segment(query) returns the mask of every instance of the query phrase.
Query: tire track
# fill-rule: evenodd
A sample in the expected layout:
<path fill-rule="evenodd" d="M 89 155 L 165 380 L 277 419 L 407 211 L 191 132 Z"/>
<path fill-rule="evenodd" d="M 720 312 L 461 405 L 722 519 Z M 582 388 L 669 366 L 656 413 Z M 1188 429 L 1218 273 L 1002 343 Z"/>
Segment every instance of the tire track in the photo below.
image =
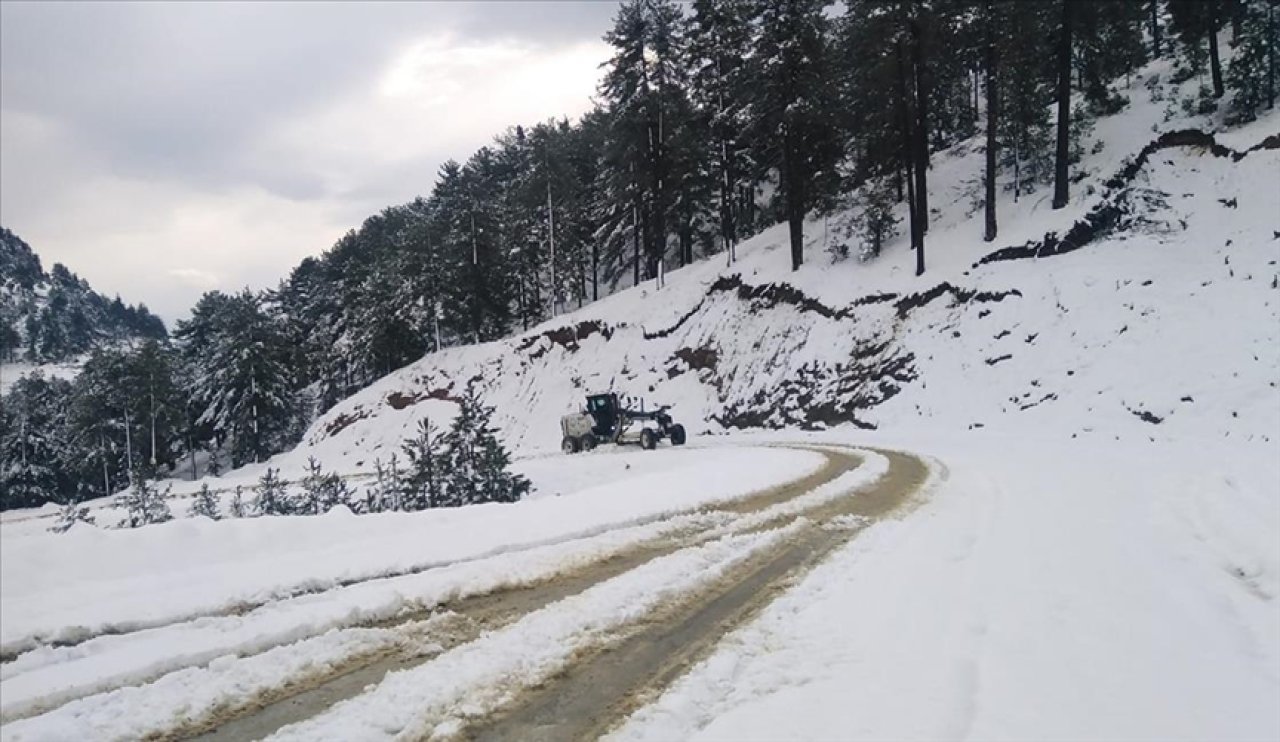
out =
<path fill-rule="evenodd" d="M 322 585 L 284 589 L 257 600 L 244 600 L 212 610 L 201 610 L 154 620 L 126 621 L 55 638 L 30 636 L 8 642 L 0 647 L 0 665 L 8 664 L 21 655 L 36 649 L 74 647 L 100 637 L 120 636 L 194 622 L 202 619 L 245 615 L 265 606 L 301 597 L 325 593 L 356 585 L 425 573 L 437 569 L 478 562 L 496 557 L 516 554 L 551 545 L 568 543 L 626 528 L 641 526 L 694 512 L 717 512 L 741 513 L 767 506 L 776 501 L 779 492 L 788 492 L 799 486 L 815 487 L 840 475 L 839 464 L 833 464 L 830 453 L 821 449 L 800 447 L 827 455 L 827 463 L 817 471 L 799 480 L 774 486 L 755 494 L 711 506 L 641 518 L 623 525 L 590 529 L 565 536 L 501 547 L 460 559 L 434 561 L 357 577 L 333 580 Z"/>
<path fill-rule="evenodd" d="M 645 620 L 619 641 L 574 663 L 551 682 L 526 693 L 523 699 L 499 714 L 473 722 L 459 736 L 480 742 L 596 739 L 660 692 L 691 667 L 711 653 L 721 636 L 754 617 L 784 589 L 876 520 L 906 510 L 928 477 L 928 468 L 920 458 L 894 451 L 877 451 L 890 459 L 890 471 L 873 485 L 809 512 L 812 523 L 787 542 L 755 557 L 708 590 Z"/>
<path fill-rule="evenodd" d="M 343 628 L 368 628 L 400 630 L 404 635 L 359 656 L 352 656 L 336 668 L 327 666 L 306 677 L 292 677 L 287 684 L 220 708 L 212 714 L 186 720 L 178 727 L 149 737 L 169 739 L 204 734 L 211 739 L 245 739 L 244 730 L 255 726 L 273 729 L 300 719 L 332 704 L 332 699 L 354 695 L 390 671 L 413 666 L 489 631 L 503 626 L 528 613 L 618 575 L 654 558 L 711 538 L 709 532 L 723 527 L 724 519 L 708 518 L 694 530 L 681 530 L 625 546 L 604 559 L 582 567 L 570 566 L 549 572 L 524 585 L 508 586 L 383 620 L 356 622 Z M 822 454 L 826 461 L 818 470 L 798 480 L 766 489 L 743 498 L 667 516 L 722 512 L 744 517 L 790 500 L 839 477 L 861 464 L 857 454 L 804 447 Z M 49 711 L 77 699 L 109 692 L 112 687 L 99 687 L 6 717 L 8 723 Z M 129 678 L 129 686 L 147 683 L 182 668 L 170 667 L 146 677 Z M 242 655 L 245 659 L 270 650 L 271 644 Z M 200 662 L 183 667 L 203 667 L 207 663 Z M 475 560 L 460 560 L 446 567 Z M 299 640 L 293 636 L 285 645 Z"/>
<path fill-rule="evenodd" d="M 613 556 L 526 586 L 507 588 L 466 598 L 447 605 L 399 616 L 393 620 L 371 625 L 380 628 L 422 623 L 446 612 L 451 620 L 442 631 L 432 633 L 433 650 L 405 652 L 354 659 L 340 671 L 298 680 L 274 693 L 261 695 L 251 703 L 163 735 L 161 739 L 193 738 L 207 742 L 226 742 L 262 738 L 287 725 L 310 718 L 341 700 L 360 694 L 367 686 L 380 682 L 388 673 L 421 665 L 443 652 L 510 624 L 525 615 L 636 568 L 652 560 L 704 542 L 717 536 L 709 527 L 693 533 L 661 537 L 651 541 L 638 543 Z M 798 449 L 820 452 L 828 460 L 818 471 L 787 484 L 776 486 L 752 495 L 715 506 L 712 510 L 743 516 L 761 512 L 805 494 L 861 466 L 863 458 L 851 450 L 794 446 Z M 764 530 L 796 516 L 783 514 L 746 530 Z"/>

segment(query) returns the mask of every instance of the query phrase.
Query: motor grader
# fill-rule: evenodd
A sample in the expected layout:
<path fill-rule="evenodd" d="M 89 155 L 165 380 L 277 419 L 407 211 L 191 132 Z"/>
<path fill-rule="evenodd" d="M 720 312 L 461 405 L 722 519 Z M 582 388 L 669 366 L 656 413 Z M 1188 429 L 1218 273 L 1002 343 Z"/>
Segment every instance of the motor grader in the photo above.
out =
<path fill-rule="evenodd" d="M 566 454 L 592 450 L 601 443 L 638 444 L 644 449 L 652 451 L 663 438 L 669 439 L 673 445 L 683 445 L 686 441 L 685 429 L 681 424 L 675 423 L 668 412 L 669 405 L 661 405 L 646 412 L 642 401 L 638 409 L 624 407 L 620 402 L 617 393 L 588 395 L 582 411 L 561 417 L 562 449 Z"/>

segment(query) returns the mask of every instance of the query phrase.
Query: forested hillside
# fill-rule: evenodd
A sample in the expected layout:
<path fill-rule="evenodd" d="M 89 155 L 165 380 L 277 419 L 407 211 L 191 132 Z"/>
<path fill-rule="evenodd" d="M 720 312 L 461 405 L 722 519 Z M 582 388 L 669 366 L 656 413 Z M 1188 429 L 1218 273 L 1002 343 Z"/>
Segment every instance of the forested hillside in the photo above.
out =
<path fill-rule="evenodd" d="M 717 284 L 704 306 L 674 306 L 660 293 L 667 272 L 708 258 L 733 267 L 739 242 L 778 224 L 784 238 L 760 242 L 777 271 L 854 259 L 889 275 L 929 276 L 966 219 L 981 212 L 983 240 L 1001 246 L 1070 240 L 1070 218 L 1089 220 L 1100 196 L 1137 197 L 1108 187 L 1112 169 L 1167 131 L 1195 123 L 1229 131 L 1275 108 L 1278 11 L 1272 0 L 957 0 L 847 1 L 838 15 L 821 0 L 627 0 L 604 37 L 615 53 L 605 67 L 596 107 L 580 119 L 513 126 L 462 162 L 446 162 L 428 194 L 372 216 L 323 254 L 303 262 L 273 291 L 205 294 L 167 344 L 92 359 L 75 385 L 35 378 L 16 386 L 5 399 L 1 507 L 97 496 L 119 489 L 137 468 L 188 466 L 192 473 L 262 461 L 295 445 L 320 414 L 339 421 L 341 400 L 423 356 L 502 339 L 635 285 L 624 322 L 656 333 L 697 311 L 747 312 L 715 302 L 734 295 L 754 308 L 780 306 L 828 321 L 866 311 L 905 312 L 957 288 L 880 295 L 825 285 L 819 301 L 778 280 L 755 295 L 751 275 Z M 837 363 L 820 371 L 835 397 L 890 396 L 911 371 L 876 334 L 860 352 L 870 365 Z M 794 356 L 770 367 L 783 400 L 782 424 L 849 422 L 850 414 L 823 420 L 808 393 L 815 371 L 797 360 L 817 351 L 803 329 L 785 345 Z M 777 399 L 760 397 L 738 375 L 721 379 L 720 409 L 698 411 L 727 427 L 752 427 L 766 423 Z M 715 374 L 715 358 L 690 345 L 682 364 L 661 370 L 632 368 L 630 357 L 613 358 L 621 374 Z M 553 329 L 544 344 L 570 347 L 615 329 L 600 323 Z M 1124 137 L 1096 134 L 1142 103 L 1143 114 L 1126 120 Z M 1059 222 L 1027 219 L 1049 192 L 1046 213 L 1067 209 Z M 460 390 L 431 387 L 425 380 L 420 392 L 456 396 Z M 579 374 L 560 368 L 562 381 L 585 384 Z M 545 353 L 534 334 L 521 351 Z M 776 359 L 780 350 L 752 347 L 751 353 Z M 470 373 L 487 373 L 468 357 L 462 364 Z M 762 358 L 739 358 L 750 369 Z"/>
<path fill-rule="evenodd" d="M 168 336 L 164 324 L 143 305 L 125 305 L 119 297 L 109 299 L 94 291 L 87 282 L 59 263 L 46 274 L 36 253 L 18 235 L 0 226 L 0 362 L 23 360 L 37 363 L 64 361 L 105 345 L 132 340 L 163 340 Z"/>

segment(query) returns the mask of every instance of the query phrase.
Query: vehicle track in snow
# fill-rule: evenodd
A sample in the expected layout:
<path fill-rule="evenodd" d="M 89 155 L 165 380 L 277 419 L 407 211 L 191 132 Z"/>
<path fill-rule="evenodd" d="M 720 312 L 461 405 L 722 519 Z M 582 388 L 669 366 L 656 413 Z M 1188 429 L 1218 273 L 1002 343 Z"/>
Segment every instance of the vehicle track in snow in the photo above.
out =
<path fill-rule="evenodd" d="M 8 664 L 21 655 L 36 649 L 74 647 L 100 637 L 119 636 L 195 622 L 202 619 L 244 615 L 265 606 L 297 598 L 325 593 L 360 584 L 420 574 L 434 570 L 530 551 L 545 546 L 575 541 L 604 533 L 669 519 L 682 513 L 668 513 L 638 519 L 627 524 L 501 547 L 462 558 L 431 561 L 354 577 L 328 581 L 321 584 L 282 589 L 258 599 L 240 601 L 214 609 L 200 610 L 153 620 L 125 621 L 92 630 L 81 630 L 73 635 L 61 635 L 53 638 L 27 637 L 9 642 L 0 647 L 0 665 Z M 795 481 L 776 485 L 745 497 L 713 505 L 704 505 L 684 512 L 721 512 L 740 513 L 765 507 L 777 501 L 779 491 L 791 492 L 794 487 L 804 486 L 815 487 L 840 475 L 844 470 L 832 474 L 830 456 L 821 449 L 804 448 L 828 456 L 828 463 L 814 473 Z"/>
<path fill-rule="evenodd" d="M 819 562 L 877 520 L 906 511 L 929 477 L 929 467 L 918 457 L 894 451 L 876 451 L 889 459 L 889 472 L 874 483 L 805 513 L 811 522 L 790 539 L 751 558 L 709 588 L 665 608 L 629 630 L 621 639 L 578 659 L 552 680 L 531 690 L 505 710 L 463 728 L 458 737 L 483 742 L 596 739 L 657 695 L 696 663 L 710 654 L 723 635 L 755 616 L 781 592 Z"/>
<path fill-rule="evenodd" d="M 551 604 L 630 571 L 660 557 L 703 544 L 724 534 L 757 532 L 782 527 L 802 517 L 820 524 L 843 515 L 874 515 L 879 511 L 846 507 L 853 489 L 866 496 L 868 505 L 876 501 L 880 487 L 829 485 L 863 463 L 855 448 L 792 445 L 797 449 L 817 451 L 827 462 L 815 473 L 744 498 L 698 509 L 703 512 L 733 513 L 730 518 L 709 518 L 699 526 L 624 545 L 605 558 L 554 572 L 522 586 L 507 586 L 375 623 L 366 622 L 355 625 L 389 631 L 395 639 L 360 655 L 348 655 L 335 663 L 292 675 L 282 685 L 259 689 L 255 695 L 228 699 L 226 703 L 160 729 L 148 729 L 142 735 L 149 739 L 182 739 L 197 735 L 203 739 L 246 739 L 263 737 L 286 725 L 312 717 L 340 701 L 358 695 L 393 671 L 414 667 Z M 829 552 L 802 545 L 758 576 L 744 575 L 735 595 L 773 594 L 776 574 L 791 574 Z M 735 598 L 715 609 L 737 615 L 741 609 Z M 901 467 L 893 457 L 890 478 Z M 499 726 L 485 734 L 504 734 Z M 846 520 L 840 527 L 846 529 L 852 524 Z M 646 618 L 645 626 L 659 617 Z M 524 738 L 522 730 L 511 736 Z"/>
<path fill-rule="evenodd" d="M 637 543 L 612 556 L 526 586 L 502 589 L 373 624 L 377 627 L 406 627 L 415 634 L 428 620 L 432 625 L 429 642 L 416 638 L 405 641 L 402 650 L 352 659 L 341 667 L 306 678 L 295 678 L 290 684 L 221 711 L 213 717 L 195 721 L 164 735 L 163 739 L 237 740 L 261 738 L 287 725 L 315 715 L 381 681 L 390 672 L 415 667 L 448 650 L 507 625 L 532 612 L 636 568 L 652 560 L 697 545 L 720 535 L 719 529 L 711 528 Z M 864 459 L 855 450 L 826 447 L 791 446 L 824 455 L 827 461 L 819 470 L 803 478 L 710 508 L 744 517 L 757 514 L 811 492 L 859 467 Z M 782 513 L 750 523 L 743 531 L 759 531 L 779 526 L 798 517 L 797 513 Z M 803 514 L 825 519 L 830 503 L 821 504 Z"/>

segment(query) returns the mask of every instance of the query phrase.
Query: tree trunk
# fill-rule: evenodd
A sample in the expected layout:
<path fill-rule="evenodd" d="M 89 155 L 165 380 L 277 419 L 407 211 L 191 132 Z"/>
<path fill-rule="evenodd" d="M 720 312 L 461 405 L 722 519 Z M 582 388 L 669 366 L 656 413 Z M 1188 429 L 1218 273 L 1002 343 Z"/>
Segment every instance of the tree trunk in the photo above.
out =
<path fill-rule="evenodd" d="M 914 75 L 916 105 L 915 128 L 915 169 L 917 210 L 922 234 L 927 233 L 929 216 L 928 202 L 927 175 L 929 164 L 928 135 L 928 102 L 927 85 L 928 81 L 925 63 L 924 44 L 924 31 L 921 21 L 918 17 L 911 22 L 912 40 L 912 67 Z"/>
<path fill-rule="evenodd" d="M 788 195 L 787 206 L 792 264 L 792 270 L 797 271 L 803 262 L 803 224 L 804 212 L 802 207 L 794 196 Z"/>
<path fill-rule="evenodd" d="M 1069 198 L 1069 189 L 1067 168 L 1069 153 L 1069 126 L 1071 83 L 1071 39 L 1072 7 L 1074 0 L 1060 0 L 1062 11 L 1061 23 L 1058 42 L 1057 129 L 1057 144 L 1055 162 L 1055 189 L 1052 204 L 1053 209 L 1061 209 L 1067 205 Z"/>
<path fill-rule="evenodd" d="M 131 419 L 126 409 L 124 414 L 126 447 L 126 460 L 129 471 L 129 481 L 132 486 L 133 483 L 133 476 L 134 468 L 132 452 L 131 431 Z"/>
<path fill-rule="evenodd" d="M 556 255 L 555 230 L 551 182 L 549 174 L 546 185 L 547 195 L 548 225 L 548 238 L 550 257 L 550 276 L 551 280 L 550 293 L 550 312 L 552 317 L 556 317 L 557 300 L 558 294 L 556 280 Z"/>
<path fill-rule="evenodd" d="M 1221 98 L 1224 94 L 1224 90 L 1221 65 L 1218 46 L 1218 0 L 1208 0 L 1209 26 L 1208 32 L 1212 82 L 1214 98 Z"/>
<path fill-rule="evenodd" d="M 156 429 L 157 415 L 154 388 L 154 372 L 149 372 L 150 441 L 151 452 L 150 459 L 150 463 L 153 468 L 158 466 Z"/>
<path fill-rule="evenodd" d="M 1018 203 L 1020 196 L 1021 182 L 1020 178 L 1021 172 L 1021 149 L 1015 142 L 1014 147 L 1014 204 Z"/>
<path fill-rule="evenodd" d="M 597 241 L 593 240 L 592 245 L 591 261 L 592 265 L 591 272 L 592 270 L 592 298 L 593 302 L 599 300 L 599 280 L 598 276 L 599 262 L 599 249 Z"/>
<path fill-rule="evenodd" d="M 913 170 L 917 165 L 912 155 L 912 102 L 909 92 L 908 78 L 910 74 L 909 69 L 909 55 L 904 38 L 900 38 L 898 44 L 898 99 L 901 140 L 901 158 L 906 170 L 907 201 L 909 210 L 911 248 L 917 252 L 917 275 L 923 272 L 923 230 L 919 213 L 919 201 L 916 194 L 916 181 Z"/>
<path fill-rule="evenodd" d="M 998 89 L 997 54 L 995 49 L 993 7 L 992 0 L 986 0 L 986 39 L 985 52 L 987 108 L 986 127 L 985 182 L 985 220 L 984 241 L 991 242 L 997 237 L 996 193 L 997 155 Z"/>
<path fill-rule="evenodd" d="M 522 325 L 523 329 L 528 330 L 529 313 L 526 298 L 526 287 L 527 281 L 525 276 L 521 275 L 520 279 L 517 282 L 517 302 L 518 310 L 522 320 Z"/>
<path fill-rule="evenodd" d="M 1274 109 L 1276 93 L 1277 45 L 1277 36 L 1279 36 L 1275 14 L 1277 2 L 1268 2 L 1267 7 L 1267 27 L 1268 31 L 1266 35 L 1268 52 L 1268 109 Z"/>
<path fill-rule="evenodd" d="M 720 141 L 720 150 L 722 177 L 721 182 L 721 234 L 730 266 L 735 261 L 734 246 L 736 235 L 734 220 L 734 208 L 733 177 L 729 160 L 727 139 L 722 137 Z"/>
<path fill-rule="evenodd" d="M 717 55 L 716 61 L 717 109 L 717 122 L 721 130 L 719 138 L 719 154 L 721 174 L 720 193 L 721 221 L 721 234 L 728 257 L 728 264 L 732 265 L 736 258 L 734 247 L 736 240 L 736 229 L 734 221 L 734 183 L 736 178 L 729 153 L 730 144 L 729 139 L 724 130 L 725 124 L 724 120 L 726 109 L 724 90 L 725 85 L 724 74 L 724 55 Z"/>
<path fill-rule="evenodd" d="M 100 428 L 99 434 L 100 442 L 100 448 L 102 459 L 102 463 L 104 487 L 104 495 L 110 495 L 111 491 L 109 475 L 107 451 L 105 435 Z"/>
<path fill-rule="evenodd" d="M 803 224 L 804 212 L 803 189 L 800 183 L 801 178 L 797 170 L 792 135 L 788 131 L 784 136 L 784 169 L 786 184 L 786 203 L 789 228 L 792 270 L 797 271 L 803 262 Z"/>
<path fill-rule="evenodd" d="M 1153 58 L 1158 59 L 1161 55 L 1161 27 L 1159 21 L 1159 0 L 1148 0 L 1150 9 L 1150 21 L 1153 50 Z"/>
<path fill-rule="evenodd" d="M 637 203 L 633 203 L 632 210 L 632 222 L 634 257 L 634 276 L 633 285 L 638 286 L 641 278 L 640 270 L 641 256 L 641 233 L 639 221 L 639 207 Z"/>

